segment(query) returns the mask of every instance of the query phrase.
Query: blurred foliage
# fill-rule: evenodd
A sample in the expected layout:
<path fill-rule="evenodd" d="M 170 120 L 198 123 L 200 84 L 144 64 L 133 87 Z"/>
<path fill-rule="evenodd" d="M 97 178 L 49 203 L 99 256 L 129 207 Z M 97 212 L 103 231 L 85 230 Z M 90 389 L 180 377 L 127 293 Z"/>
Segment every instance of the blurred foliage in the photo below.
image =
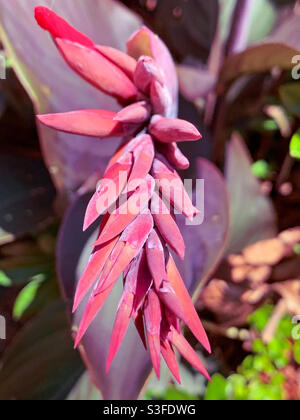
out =
<path fill-rule="evenodd" d="M 290 316 L 285 316 L 279 323 L 274 337 L 267 343 L 263 342 L 259 335 L 266 326 L 274 309 L 273 305 L 268 305 L 260 308 L 249 317 L 249 325 L 257 336 L 253 341 L 252 346 L 252 354 L 246 357 L 242 364 L 237 368 L 237 373 L 230 376 L 226 379 L 220 374 L 214 375 L 212 381 L 208 386 L 205 398 L 207 400 L 282 400 L 286 396 L 284 386 L 287 380 L 285 373 L 285 368 L 290 364 L 299 364 L 300 340 L 295 341 L 292 336 L 292 330 L 294 326 Z"/>

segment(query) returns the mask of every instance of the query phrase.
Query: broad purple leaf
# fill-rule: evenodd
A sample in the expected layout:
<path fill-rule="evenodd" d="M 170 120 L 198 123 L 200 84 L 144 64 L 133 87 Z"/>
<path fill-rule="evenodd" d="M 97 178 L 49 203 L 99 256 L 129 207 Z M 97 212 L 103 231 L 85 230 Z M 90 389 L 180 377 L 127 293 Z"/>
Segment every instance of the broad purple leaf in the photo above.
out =
<path fill-rule="evenodd" d="M 25 156 L 15 156 L 2 152 L 0 159 L 0 177 L 2 181 L 0 187 L 1 204 L 0 205 L 0 245 L 12 241 L 16 238 L 28 233 L 32 233 L 42 229 L 54 220 L 54 214 L 52 206 L 55 195 L 55 190 L 48 173 L 42 161 Z"/>
<path fill-rule="evenodd" d="M 227 148 L 226 163 L 226 178 L 230 201 L 231 224 L 230 241 L 227 250 L 228 253 L 240 252 L 244 247 L 261 240 L 276 236 L 276 214 L 270 199 L 262 194 L 259 181 L 253 174 L 251 169 L 252 163 L 249 153 L 243 141 L 239 135 L 235 134 L 232 139 Z"/>
<path fill-rule="evenodd" d="M 56 300 L 49 304 L 19 330 L 13 341 L 9 346 L 1 362 L 0 379 L 0 400 L 64 400 L 84 370 L 84 366 L 76 353 L 72 350 L 72 341 L 68 332 L 68 324 L 65 313 L 64 304 L 61 300 Z"/>
<path fill-rule="evenodd" d="M 294 57 L 300 54 L 300 16 L 298 11 L 287 13 L 285 18 L 281 21 L 272 34 L 261 42 L 250 47 L 241 53 L 229 56 L 225 63 L 220 75 L 220 84 L 225 85 L 231 82 L 238 77 L 250 73 L 262 73 L 270 70 L 276 66 L 284 70 L 290 70 L 295 66 Z"/>
<path fill-rule="evenodd" d="M 199 158 L 197 161 L 197 179 L 204 179 L 204 220 L 202 224 L 197 226 L 188 226 L 185 219 L 182 216 L 178 217 L 179 226 L 184 238 L 186 245 L 186 254 L 183 262 L 176 256 L 176 263 L 188 288 L 191 293 L 196 294 L 201 286 L 212 272 L 222 257 L 227 242 L 229 227 L 229 206 L 225 181 L 222 175 L 214 165 L 205 159 Z M 201 194 L 201 188 L 197 194 Z"/>
<path fill-rule="evenodd" d="M 122 280 L 120 280 L 97 317 L 91 325 L 83 339 L 81 351 L 85 353 L 83 358 L 89 368 L 92 377 L 100 390 L 104 399 L 136 399 L 151 371 L 151 364 L 149 356 L 145 350 L 132 323 L 129 328 L 125 338 L 116 357 L 111 366 L 110 372 L 106 374 L 106 358 L 118 303 L 121 297 L 122 289 Z M 62 289 L 71 309 L 77 283 L 88 261 L 91 251 L 90 246 L 96 238 L 93 225 L 87 232 L 82 233 L 81 228 L 86 206 L 90 197 L 89 195 L 77 199 L 70 209 L 66 216 L 60 232 L 60 236 L 57 253 L 58 271 Z M 78 326 L 86 303 L 85 299 L 73 317 L 73 328 Z"/>
<path fill-rule="evenodd" d="M 133 32 L 141 26 L 139 19 L 124 7 L 113 0 L 76 0 L 76 6 L 73 0 L 67 0 L 56 2 L 49 0 L 28 0 L 24 1 L 14 0 L 0 0 L 0 16 L 1 38 L 9 55 L 13 60 L 13 64 L 18 76 L 28 92 L 34 104 L 37 113 L 53 113 L 95 108 L 115 111 L 120 110 L 115 100 L 101 93 L 91 86 L 70 70 L 57 50 L 49 35 L 39 27 L 34 18 L 34 7 L 38 5 L 53 6 L 54 11 L 60 14 L 74 26 L 98 43 L 124 50 L 126 41 Z M 114 139 L 103 140 L 93 139 L 58 132 L 39 125 L 41 144 L 45 159 L 57 188 L 69 192 L 75 189 L 95 171 L 105 167 L 109 158 L 118 145 L 118 140 Z"/>
<path fill-rule="evenodd" d="M 206 69 L 201 67 L 195 67 L 187 65 L 178 65 L 177 69 L 179 80 L 179 85 L 180 91 L 185 98 L 191 101 L 194 101 L 200 98 L 207 96 L 214 88 L 216 84 L 216 77 L 212 74 Z"/>

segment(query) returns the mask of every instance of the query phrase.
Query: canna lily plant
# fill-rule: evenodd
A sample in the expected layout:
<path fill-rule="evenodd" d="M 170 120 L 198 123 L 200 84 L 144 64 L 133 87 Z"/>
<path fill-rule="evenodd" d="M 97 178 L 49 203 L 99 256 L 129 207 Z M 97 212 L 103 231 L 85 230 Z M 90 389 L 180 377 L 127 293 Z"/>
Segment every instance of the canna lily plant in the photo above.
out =
<path fill-rule="evenodd" d="M 120 137 L 124 140 L 112 158 L 88 205 L 83 226 L 85 231 L 102 216 L 98 235 L 88 264 L 78 284 L 75 296 L 73 310 L 77 310 L 85 298 L 89 295 L 77 333 L 75 347 L 79 345 L 82 339 L 119 279 L 123 274 L 123 292 L 118 308 L 108 351 L 106 367 L 108 371 L 120 347 L 132 318 L 145 348 L 149 351 L 154 369 L 159 379 L 160 373 L 160 364 L 162 356 L 176 380 L 180 383 L 179 370 L 174 348 L 209 380 L 209 375 L 197 354 L 182 334 L 182 322 L 187 325 L 197 339 L 207 351 L 211 351 L 209 341 L 173 258 L 172 251 L 183 260 L 185 253 L 185 244 L 175 218 L 175 210 L 191 220 L 199 213 L 193 204 L 176 169 L 183 170 L 189 168 L 189 162 L 179 149 L 177 142 L 200 140 L 201 134 L 191 123 L 177 118 L 177 79 L 172 58 L 163 42 L 147 28 L 143 27 L 132 36 L 127 44 L 127 54 L 113 48 L 95 44 L 92 40 L 72 27 L 63 19 L 48 8 L 40 6 L 35 9 L 35 16 L 39 25 L 50 33 L 60 53 L 69 66 L 84 79 L 98 89 L 116 99 L 123 108 L 118 112 L 95 109 L 82 110 L 57 114 L 38 115 L 38 120 L 44 125 L 64 132 L 99 138 Z"/>

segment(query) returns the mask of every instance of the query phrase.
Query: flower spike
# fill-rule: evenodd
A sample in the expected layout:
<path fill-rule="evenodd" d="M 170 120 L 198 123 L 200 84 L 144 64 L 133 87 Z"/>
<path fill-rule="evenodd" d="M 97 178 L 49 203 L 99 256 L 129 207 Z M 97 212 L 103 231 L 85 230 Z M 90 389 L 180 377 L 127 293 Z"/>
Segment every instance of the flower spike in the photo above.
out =
<path fill-rule="evenodd" d="M 189 162 L 179 149 L 177 142 L 199 140 L 202 136 L 194 125 L 177 117 L 178 84 L 175 67 L 168 49 L 158 37 L 145 27 L 135 33 L 127 43 L 127 54 L 108 46 L 98 45 L 48 8 L 39 6 L 35 10 L 36 20 L 41 27 L 50 33 L 57 48 L 67 63 L 78 75 L 98 89 L 116 99 L 123 108 L 118 112 L 96 109 L 92 109 L 37 116 L 39 122 L 55 130 L 97 138 L 122 137 L 123 141 L 111 159 L 87 207 L 83 227 L 85 231 L 103 214 L 97 239 L 94 244 L 90 259 L 79 281 L 75 294 L 73 311 L 76 311 L 87 295 L 87 300 L 75 339 L 75 348 L 79 345 L 89 327 L 103 306 L 118 281 L 123 281 L 123 291 L 112 330 L 106 365 L 108 371 L 123 341 L 130 322 L 134 323 L 145 349 L 149 352 L 156 375 L 160 376 L 161 355 L 176 380 L 180 383 L 179 370 L 174 348 L 209 380 L 209 375 L 198 356 L 181 333 L 182 323 L 186 324 L 205 349 L 210 352 L 209 341 L 170 251 L 175 251 L 183 260 L 185 252 L 185 243 L 176 221 L 175 210 L 191 220 L 198 212 L 192 202 L 176 169 L 188 169 Z"/>

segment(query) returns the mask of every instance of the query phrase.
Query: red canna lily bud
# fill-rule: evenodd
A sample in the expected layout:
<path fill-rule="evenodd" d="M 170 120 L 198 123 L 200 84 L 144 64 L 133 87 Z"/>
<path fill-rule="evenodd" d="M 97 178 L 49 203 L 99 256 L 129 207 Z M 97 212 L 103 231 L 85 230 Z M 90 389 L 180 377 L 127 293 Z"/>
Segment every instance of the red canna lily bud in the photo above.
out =
<path fill-rule="evenodd" d="M 194 125 L 184 120 L 172 118 L 164 118 L 157 115 L 152 118 L 149 128 L 150 134 L 154 136 L 158 141 L 165 143 L 179 142 L 188 141 L 195 141 L 201 139 L 202 137 L 200 133 Z"/>
<path fill-rule="evenodd" d="M 80 135 L 103 138 L 118 136 L 123 136 L 132 133 L 132 127 L 126 125 L 114 120 L 116 113 L 103 110 L 81 110 L 83 111 L 78 111 L 56 114 L 37 115 L 37 118 L 42 124 L 54 129 L 61 131 Z"/>
<path fill-rule="evenodd" d="M 143 56 L 139 58 L 134 75 L 134 81 L 137 88 L 142 92 L 149 95 L 150 91 L 151 85 L 153 81 L 157 81 L 163 85 L 163 78 L 154 60 L 151 57 Z"/>
<path fill-rule="evenodd" d="M 208 373 L 196 352 L 194 350 L 184 337 L 183 335 L 179 334 L 177 330 L 171 325 L 171 330 L 168 335 L 168 340 L 173 344 L 186 360 L 190 363 L 204 376 L 210 381 L 211 379 Z"/>
<path fill-rule="evenodd" d="M 166 270 L 165 251 L 162 243 L 156 231 L 157 230 L 153 230 L 149 236 L 146 245 L 146 252 L 149 269 L 152 275 L 154 282 L 156 290 L 159 291 L 163 282 L 167 277 Z"/>
<path fill-rule="evenodd" d="M 133 163 L 133 157 L 131 153 L 127 153 L 126 155 L 119 159 L 120 160 L 110 167 L 104 175 L 95 193 L 89 203 L 86 211 L 83 230 L 87 230 L 90 226 L 99 216 L 104 213 L 115 203 L 127 184 L 128 179 Z"/>
<path fill-rule="evenodd" d="M 146 207 L 153 194 L 154 186 L 153 179 L 148 175 L 147 178 L 129 198 L 127 202 L 118 207 L 110 216 L 100 236 L 96 242 L 95 242 L 94 246 L 100 245 L 112 239 L 123 231 L 123 236 L 127 230 L 124 231 L 137 217 Z M 135 234 L 138 235 L 138 232 Z"/>
<path fill-rule="evenodd" d="M 164 201 L 160 198 L 158 194 L 154 193 L 151 200 L 151 209 L 153 216 L 154 222 L 160 233 L 164 239 L 171 249 L 179 255 L 182 260 L 185 254 L 185 245 L 184 241 L 177 224 L 174 216 L 166 205 Z"/>
<path fill-rule="evenodd" d="M 133 80 L 133 78 L 137 63 L 135 59 L 126 54 L 121 51 L 111 47 L 105 46 L 96 45 L 95 48 L 98 51 L 113 63 L 117 66 L 132 80 Z"/>
<path fill-rule="evenodd" d="M 153 109 L 154 114 L 157 114 L 163 116 L 168 117 L 171 115 L 172 107 L 172 100 L 171 95 L 169 91 L 166 86 L 162 85 L 158 80 L 153 80 L 151 84 L 150 93 L 151 102 Z"/>
<path fill-rule="evenodd" d="M 166 338 L 165 340 L 161 340 L 161 353 L 167 365 L 175 378 L 180 385 L 181 383 L 179 369 L 178 364 L 175 353 L 172 346 L 169 341 Z"/>
<path fill-rule="evenodd" d="M 59 49 L 69 66 L 87 81 L 102 91 L 118 99 L 125 101 L 133 100 L 137 95 L 137 90 L 132 82 L 121 69 L 116 66 L 101 54 L 94 49 L 84 46 L 80 44 L 58 38 L 56 41 Z"/>
<path fill-rule="evenodd" d="M 160 356 L 161 352 L 160 343 L 160 329 L 162 317 L 161 308 L 160 302 L 158 297 L 152 288 L 148 294 L 144 306 L 144 310 L 145 324 L 148 346 L 150 353 L 155 372 L 159 380 L 160 377 Z"/>
<path fill-rule="evenodd" d="M 180 177 L 176 171 L 170 166 L 163 156 L 157 154 L 152 167 L 152 174 L 157 183 L 158 186 L 163 195 L 168 201 L 172 203 L 177 210 L 191 220 L 199 213 L 199 210 L 194 207 L 190 198 L 186 190 Z"/>
<path fill-rule="evenodd" d="M 145 179 L 149 173 L 151 169 L 154 160 L 155 152 L 154 144 L 151 136 L 147 135 L 141 135 L 138 140 L 135 144 L 135 148 L 133 150 L 134 161 L 131 173 L 129 178 L 127 187 L 125 188 L 125 192 L 130 192 L 135 190 Z"/>
<path fill-rule="evenodd" d="M 183 155 L 183 154 L 176 143 L 168 143 L 170 144 L 165 143 L 165 144 L 161 143 L 158 147 L 159 150 L 161 154 L 165 156 L 171 166 L 173 166 L 178 169 L 183 170 L 188 169 L 190 165 L 190 163 L 187 157 Z"/>
<path fill-rule="evenodd" d="M 93 48 L 94 42 L 85 35 L 78 31 L 74 28 L 65 20 L 59 16 L 54 12 L 48 8 L 43 6 L 39 6 L 35 8 L 35 18 L 39 25 L 44 29 L 50 32 L 54 38 L 59 38 L 68 40 L 74 42 L 76 42 L 87 47 Z"/>
<path fill-rule="evenodd" d="M 146 101 L 140 101 L 128 106 L 120 111 L 114 118 L 117 121 L 124 123 L 130 123 L 141 124 L 146 122 L 150 117 L 151 108 L 150 107 L 147 103 Z"/>

